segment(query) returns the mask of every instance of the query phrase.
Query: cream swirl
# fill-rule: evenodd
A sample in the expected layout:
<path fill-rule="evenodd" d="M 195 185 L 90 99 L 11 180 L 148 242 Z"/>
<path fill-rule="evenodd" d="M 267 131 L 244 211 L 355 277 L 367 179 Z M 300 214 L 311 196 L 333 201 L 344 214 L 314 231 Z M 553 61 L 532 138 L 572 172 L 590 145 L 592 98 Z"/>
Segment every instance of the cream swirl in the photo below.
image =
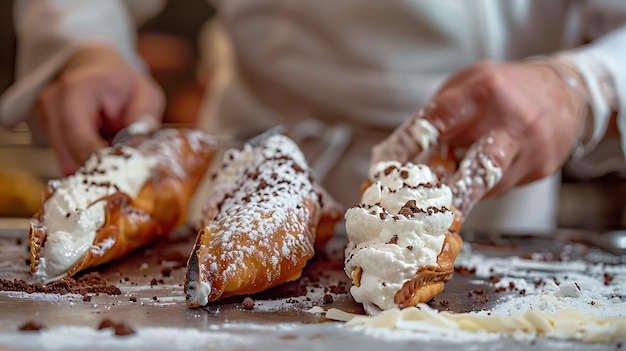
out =
<path fill-rule="evenodd" d="M 453 221 L 454 215 L 449 209 L 452 204 L 452 193 L 449 187 L 439 184 L 437 177 L 428 166 L 409 163 L 403 165 L 393 160 L 376 164 L 370 172 L 371 185 L 364 191 L 361 204 L 351 207 L 345 214 L 348 243 L 346 250 L 345 272 L 357 283 L 349 290 L 356 301 L 364 304 L 368 309 L 374 307 L 385 310 L 395 307 L 394 296 L 404 283 L 412 278 L 420 267 L 437 264 L 437 256 L 441 251 L 446 233 Z"/>

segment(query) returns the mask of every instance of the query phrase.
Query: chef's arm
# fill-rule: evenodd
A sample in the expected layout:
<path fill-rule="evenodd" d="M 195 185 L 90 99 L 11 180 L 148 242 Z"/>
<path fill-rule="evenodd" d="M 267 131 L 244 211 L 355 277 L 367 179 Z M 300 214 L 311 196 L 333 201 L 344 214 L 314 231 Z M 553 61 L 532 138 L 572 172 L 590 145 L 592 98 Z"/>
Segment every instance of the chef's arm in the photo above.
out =
<path fill-rule="evenodd" d="M 597 39 L 585 46 L 555 55 L 557 59 L 572 65 L 578 72 L 584 83 L 588 96 L 590 115 L 590 120 L 587 127 L 588 131 L 583 137 L 582 143 L 586 149 L 583 154 L 592 150 L 602 139 L 605 135 L 615 133 L 609 128 L 617 126 L 622 137 L 622 149 L 626 151 L 626 64 L 626 24 Z"/>
<path fill-rule="evenodd" d="M 69 59 L 80 50 L 89 47 L 109 47 L 115 50 L 133 67 L 138 70 L 145 70 L 144 66 L 135 49 L 136 26 L 142 21 L 157 13 L 163 5 L 162 0 L 138 0 L 132 1 L 108 0 L 16 0 L 14 4 L 14 20 L 17 39 L 16 80 L 0 99 L 0 122 L 6 125 L 13 125 L 32 116 L 37 97 L 43 88 L 50 82 Z"/>

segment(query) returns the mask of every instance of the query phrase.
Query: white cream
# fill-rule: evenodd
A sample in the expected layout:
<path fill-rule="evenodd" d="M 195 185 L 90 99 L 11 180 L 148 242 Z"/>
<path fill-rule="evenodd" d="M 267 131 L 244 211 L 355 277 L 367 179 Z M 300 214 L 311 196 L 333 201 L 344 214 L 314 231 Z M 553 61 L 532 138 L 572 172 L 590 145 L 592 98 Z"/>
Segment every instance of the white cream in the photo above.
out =
<path fill-rule="evenodd" d="M 93 245 L 97 230 L 105 223 L 105 201 L 99 201 L 119 191 L 127 194 L 132 198 L 136 197 L 148 179 L 157 162 L 155 158 L 145 156 L 135 149 L 123 146 L 100 149 L 92 155 L 74 175 L 58 180 L 51 181 L 50 185 L 55 189 L 52 195 L 45 203 L 43 221 L 48 236 L 42 251 L 38 269 L 34 276 L 37 281 L 49 282 L 61 277 L 90 250 L 94 254 L 102 254 L 115 243 L 106 240 L 98 246 Z"/>
<path fill-rule="evenodd" d="M 371 184 L 362 196 L 362 204 L 349 209 L 345 215 L 348 240 L 345 267 L 346 274 L 351 277 L 354 270 L 359 266 L 362 270 L 359 286 L 353 286 L 350 291 L 356 301 L 364 304 L 369 310 L 372 306 L 385 310 L 395 307 L 394 296 L 404 283 L 412 278 L 420 267 L 437 264 L 437 256 L 441 251 L 446 233 L 453 221 L 454 215 L 449 209 L 452 204 L 452 192 L 447 186 L 439 184 L 436 175 L 426 166 L 409 163 L 404 165 L 394 161 L 380 163 L 374 166 L 370 175 Z M 410 200 L 415 200 L 420 211 L 398 214 L 401 209 Z"/>
<path fill-rule="evenodd" d="M 422 150 L 427 150 L 431 147 L 437 143 L 439 137 L 439 133 L 437 129 L 427 120 L 423 118 L 417 118 L 414 122 L 410 127 L 410 132 L 415 141 L 419 144 Z"/>

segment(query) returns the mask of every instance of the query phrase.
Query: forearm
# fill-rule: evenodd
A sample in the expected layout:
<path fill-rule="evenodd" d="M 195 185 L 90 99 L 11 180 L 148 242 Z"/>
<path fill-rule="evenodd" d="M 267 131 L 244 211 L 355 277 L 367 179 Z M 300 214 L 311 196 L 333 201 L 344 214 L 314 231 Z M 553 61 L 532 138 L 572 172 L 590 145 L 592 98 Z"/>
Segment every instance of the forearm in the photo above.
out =
<path fill-rule="evenodd" d="M 622 26 L 587 45 L 565 52 L 556 55 L 558 59 L 564 60 L 572 64 L 580 74 L 588 91 L 593 120 L 592 129 L 592 138 L 589 144 L 591 150 L 606 135 L 615 134 L 615 126 L 618 126 L 622 136 L 622 147 L 626 149 L 626 97 L 626 66 L 622 63 L 626 62 L 626 26 Z"/>

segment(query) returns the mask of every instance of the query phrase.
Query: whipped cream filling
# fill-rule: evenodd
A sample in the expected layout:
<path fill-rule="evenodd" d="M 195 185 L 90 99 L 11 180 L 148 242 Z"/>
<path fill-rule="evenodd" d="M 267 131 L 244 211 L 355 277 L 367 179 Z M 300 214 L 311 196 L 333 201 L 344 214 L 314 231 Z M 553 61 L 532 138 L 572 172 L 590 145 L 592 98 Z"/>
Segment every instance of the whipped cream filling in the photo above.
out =
<path fill-rule="evenodd" d="M 53 189 L 53 193 L 44 204 L 42 221 L 47 231 L 47 239 L 42 250 L 38 268 L 34 275 L 36 281 L 49 282 L 61 277 L 89 251 L 96 255 L 101 255 L 113 246 L 112 240 L 106 240 L 98 245 L 93 244 L 97 230 L 105 223 L 105 213 L 106 197 L 118 192 L 124 192 L 132 198 L 136 197 L 150 176 L 157 163 L 155 158 L 145 156 L 136 149 L 120 145 L 99 150 L 93 154 L 75 174 L 59 180 L 53 180 L 48 183 Z"/>
<path fill-rule="evenodd" d="M 452 204 L 452 192 L 448 187 L 439 183 L 437 177 L 428 166 L 409 163 L 404 165 L 394 161 L 386 161 L 374 165 L 370 172 L 371 185 L 363 192 L 362 203 L 349 209 L 345 215 L 348 244 L 346 248 L 345 273 L 352 278 L 359 267 L 361 271 L 358 283 L 351 287 L 350 292 L 355 300 L 365 305 L 366 309 L 380 309 L 385 310 L 395 307 L 394 296 L 404 283 L 412 278 L 421 267 L 437 264 L 437 256 L 441 251 L 446 233 L 453 221 L 454 215 L 449 209 Z"/>
<path fill-rule="evenodd" d="M 417 118 L 414 122 L 410 127 L 410 132 L 415 141 L 419 144 L 423 151 L 428 150 L 437 143 L 439 136 L 439 132 L 429 121 L 424 118 Z M 420 113 L 423 115 L 423 112 Z"/>

